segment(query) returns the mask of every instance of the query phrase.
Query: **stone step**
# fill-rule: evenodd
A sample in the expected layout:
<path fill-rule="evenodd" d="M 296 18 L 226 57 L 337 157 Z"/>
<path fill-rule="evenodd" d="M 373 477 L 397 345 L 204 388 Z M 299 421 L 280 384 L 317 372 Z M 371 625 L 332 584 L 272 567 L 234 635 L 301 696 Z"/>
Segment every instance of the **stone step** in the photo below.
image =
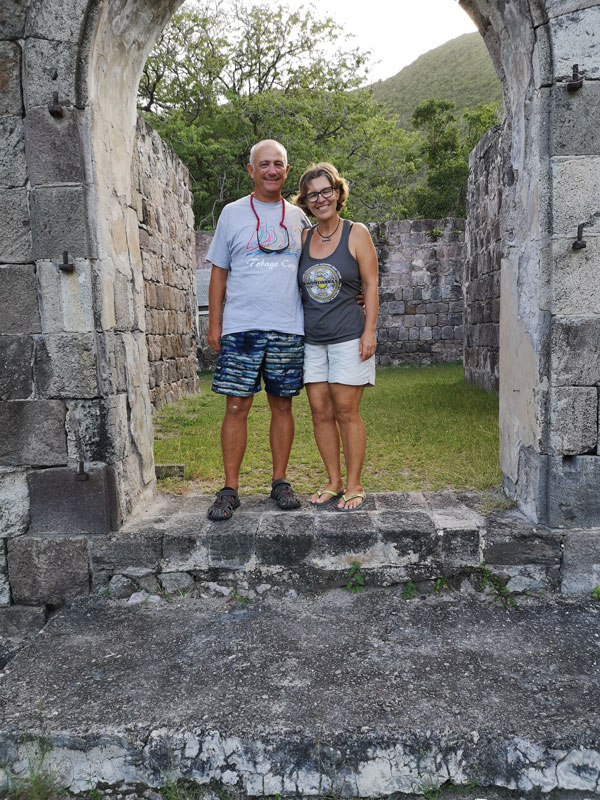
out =
<path fill-rule="evenodd" d="M 369 588 L 357 594 L 334 589 L 311 598 L 281 587 L 246 605 L 238 599 L 156 599 L 136 604 L 96 596 L 80 600 L 51 619 L 41 636 L 20 652 L 0 676 L 0 763 L 13 774 L 27 773 L 37 745 L 45 750 L 44 765 L 72 792 L 133 787 L 141 798 L 144 786 L 157 787 L 184 777 L 214 791 L 211 797 L 387 797 L 396 792 L 434 797 L 438 786 L 476 787 L 474 798 L 491 798 L 494 787 L 522 793 L 583 792 L 586 799 L 599 794 L 600 604 L 558 598 L 551 602 L 525 597 L 518 612 L 480 598 L 457 598 L 445 594 L 407 601 L 398 588 Z"/>
<path fill-rule="evenodd" d="M 213 496 L 199 495 L 184 497 L 162 496 L 118 533 L 75 536 L 49 532 L 24 535 L 7 540 L 8 569 L 0 579 L 10 583 L 5 593 L 18 605 L 57 607 L 78 597 L 104 588 L 122 595 L 141 589 L 153 593 L 188 590 L 206 582 L 254 588 L 263 584 L 293 586 L 302 591 L 317 591 L 345 585 L 352 564 L 359 563 L 362 577 L 373 587 L 412 583 L 421 591 L 431 590 L 436 581 L 447 580 L 456 588 L 474 589 L 473 574 L 481 575 L 480 564 L 485 563 L 510 592 L 537 592 L 590 593 L 600 582 L 600 531 L 552 530 L 531 523 L 516 511 L 483 514 L 476 510 L 474 496 L 449 492 L 370 494 L 364 510 L 340 515 L 333 507 L 314 509 L 305 497 L 300 510 L 283 512 L 266 496 L 245 497 L 231 520 L 213 523 L 205 516 Z"/>

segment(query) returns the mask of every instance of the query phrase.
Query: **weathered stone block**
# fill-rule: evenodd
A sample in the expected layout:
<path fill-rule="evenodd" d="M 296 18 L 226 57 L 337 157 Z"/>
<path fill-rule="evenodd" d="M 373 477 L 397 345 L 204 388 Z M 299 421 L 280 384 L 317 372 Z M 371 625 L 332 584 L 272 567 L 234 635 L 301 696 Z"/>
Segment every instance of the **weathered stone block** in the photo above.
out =
<path fill-rule="evenodd" d="M 71 460 L 97 461 L 111 463 L 122 460 L 125 455 L 128 439 L 127 398 L 122 394 L 101 400 L 75 401 L 67 403 L 66 427 L 68 438 L 68 453 Z"/>
<path fill-rule="evenodd" d="M 25 143 L 29 178 L 33 186 L 64 183 L 81 183 L 83 179 L 82 159 L 77 121 L 78 110 L 65 108 L 61 117 L 51 116 L 46 107 L 30 108 L 25 119 Z"/>
<path fill-rule="evenodd" d="M 590 530 L 574 530 L 563 533 L 564 550 L 562 568 L 561 593 L 566 594 L 584 594 L 589 595 L 600 583 L 600 528 Z"/>
<path fill-rule="evenodd" d="M 72 398 L 97 396 L 99 392 L 98 387 L 96 364 L 95 338 L 93 334 L 54 334 L 36 339 L 34 371 L 36 385 L 39 396 Z"/>
<path fill-rule="evenodd" d="M 90 539 L 91 564 L 94 572 L 101 571 L 126 575 L 135 575 L 144 570 L 148 572 L 156 572 L 161 558 L 162 535 L 158 530 L 139 532 L 122 532 L 109 537 L 94 537 Z"/>
<path fill-rule="evenodd" d="M 88 0 L 64 0 L 58 4 L 49 3 L 44 0 L 34 0 L 31 4 L 30 12 L 28 16 L 26 32 L 28 36 L 34 37 L 38 36 L 59 41 L 67 41 L 78 42 L 81 31 L 81 25 L 88 7 Z"/>
<path fill-rule="evenodd" d="M 298 567 L 308 555 L 313 544 L 314 528 L 313 515 L 295 512 L 289 517 L 284 513 L 265 516 L 258 529 L 256 537 L 256 558 L 259 563 L 269 565 L 282 565 L 288 567 Z"/>
<path fill-rule="evenodd" d="M 380 512 L 375 519 L 383 543 L 393 545 L 398 557 L 402 560 L 412 563 L 416 561 L 429 561 L 433 558 L 441 559 L 441 551 L 442 539 L 437 533 L 429 515 L 423 512 L 417 511 L 413 512 Z"/>
<path fill-rule="evenodd" d="M 31 521 L 29 533 L 36 534 L 101 534 L 116 529 L 118 519 L 117 496 L 113 472 L 109 466 L 86 465 L 87 480 L 77 480 L 77 470 L 73 468 L 66 468 L 35 470 L 28 473 Z"/>
<path fill-rule="evenodd" d="M 484 534 L 483 551 L 483 560 L 490 565 L 559 565 L 562 557 L 561 543 L 562 537 L 560 533 L 549 531 L 529 525 L 519 516 L 507 516 L 503 518 L 490 518 L 487 529 Z"/>
<path fill-rule="evenodd" d="M 2 77 L 0 84 L 0 116 L 7 115 L 21 116 L 23 108 L 23 102 L 21 92 L 21 47 L 16 43 L 0 41 L 0 73 Z"/>
<path fill-rule="evenodd" d="M 14 188 L 10 189 L 0 189 L 0 263 L 16 264 L 32 262 L 32 240 L 27 190 L 23 188 Z"/>
<path fill-rule="evenodd" d="M 600 348 L 590 346 L 590 343 L 600 341 L 600 318 L 567 318 L 555 317 L 552 322 L 551 339 L 552 383 L 557 386 L 590 386 L 600 384 Z"/>
<path fill-rule="evenodd" d="M 365 552 L 375 545 L 377 541 L 377 530 L 369 512 L 360 511 L 352 514 L 341 514 L 324 512 L 316 517 L 314 521 L 315 529 L 314 551 L 320 555 L 333 556 Z"/>
<path fill-rule="evenodd" d="M 0 0 L 0 40 L 14 40 L 23 38 L 25 29 L 25 23 L 29 4 L 28 0 Z"/>
<path fill-rule="evenodd" d="M 597 266 L 600 262 L 600 239 L 593 237 L 587 239 L 587 248 L 579 250 L 572 250 L 573 239 L 554 241 L 552 248 L 553 267 L 552 276 L 552 313 L 559 315 L 571 315 L 580 316 L 597 313 L 600 308 L 600 270 Z"/>
<path fill-rule="evenodd" d="M 26 399 L 31 396 L 33 387 L 32 372 L 33 338 L 26 336 L 0 336 L 0 400 Z"/>
<path fill-rule="evenodd" d="M 6 549 L 5 539 L 0 539 L 0 606 L 8 606 L 11 602 L 11 595 L 8 577 Z"/>
<path fill-rule="evenodd" d="M 375 518 L 376 526 L 381 532 L 382 542 L 395 541 L 405 535 L 421 534 L 425 536 L 435 533 L 435 528 L 431 516 L 424 511 L 415 510 L 411 511 L 401 510 L 391 511 L 380 511 Z"/>
<path fill-rule="evenodd" d="M 40 318 L 38 306 L 36 272 L 34 265 L 9 265 L 0 267 L 0 334 L 38 333 L 41 329 Z"/>
<path fill-rule="evenodd" d="M 596 387 L 562 387 L 551 389 L 549 394 L 550 404 L 550 447 L 553 454 L 558 455 L 570 455 L 585 454 L 596 448 L 598 437 L 598 391 Z"/>
<path fill-rule="evenodd" d="M 163 591 L 169 593 L 185 591 L 191 589 L 194 585 L 194 580 L 192 576 L 185 572 L 176 572 L 174 573 L 160 573 L 159 578 Z"/>
<path fill-rule="evenodd" d="M 27 177 L 25 156 L 23 122 L 20 117 L 12 116 L 0 117 L 0 187 L 7 188 L 24 186 Z"/>
<path fill-rule="evenodd" d="M 21 647 L 34 639 L 37 634 L 44 628 L 46 621 L 45 608 L 13 605 L 0 609 L 0 669 L 2 669 Z"/>
<path fill-rule="evenodd" d="M 72 332 L 83 333 L 95 331 L 91 274 L 91 263 L 84 259 L 74 259 L 74 272 L 68 273 L 60 271 L 53 261 L 37 261 L 39 287 L 42 333 L 53 333 Z"/>
<path fill-rule="evenodd" d="M 584 68 L 587 77 L 596 79 L 600 77 L 600 6 L 580 10 L 582 3 L 576 3 L 580 8 L 569 13 L 565 13 L 568 9 L 573 8 L 573 4 L 560 3 L 561 15 L 550 19 L 551 34 L 553 43 L 554 65 L 554 78 L 570 79 L 572 75 L 572 67 L 575 60 Z M 554 0 L 553 4 L 558 7 L 559 3 Z"/>
<path fill-rule="evenodd" d="M 548 457 L 548 524 L 554 528 L 579 528 L 600 527 L 600 494 L 597 489 L 600 484 L 600 456 Z"/>
<path fill-rule="evenodd" d="M 53 400 L 26 401 L 16 400 L 2 403 L 0 405 L 0 461 L 6 465 L 24 465 L 45 467 L 65 464 L 67 459 L 65 420 L 65 407 L 63 401 Z"/>
<path fill-rule="evenodd" d="M 49 605 L 58 606 L 76 598 L 89 593 L 90 583 L 88 561 L 87 539 L 83 537 L 38 537 L 26 535 L 8 540 L 8 571 L 13 599 L 16 604 L 33 605 Z"/>
<path fill-rule="evenodd" d="M 132 579 L 122 575 L 115 575 L 110 580 L 108 584 L 108 592 L 113 599 L 128 599 L 138 588 L 136 584 Z"/>
<path fill-rule="evenodd" d="M 204 531 L 207 526 L 201 525 L 197 534 L 192 532 L 185 533 L 178 531 L 171 533 L 165 532 L 163 543 L 163 559 L 161 564 L 163 571 L 188 570 L 202 570 L 208 567 L 208 538 Z"/>
<path fill-rule="evenodd" d="M 0 538 L 6 538 L 20 535 L 26 532 L 29 524 L 29 494 L 26 476 L 23 470 L 0 467 Z"/>
<path fill-rule="evenodd" d="M 87 209 L 84 189 L 80 187 L 62 187 L 58 188 L 35 188 L 31 193 L 33 251 L 35 259 L 62 259 L 63 251 L 68 251 L 71 257 L 86 257 L 92 255 L 87 226 Z"/>
<path fill-rule="evenodd" d="M 595 116 L 595 112 L 600 102 L 600 87 L 597 83 L 585 81 L 582 89 L 576 92 L 569 92 L 564 83 L 555 84 L 552 91 L 552 101 L 553 105 L 552 114 L 552 144 L 551 155 L 597 155 L 600 151 L 600 127 Z"/>
<path fill-rule="evenodd" d="M 576 237 L 578 225 L 586 221 L 585 233 L 600 233 L 600 155 L 582 157 L 553 157 L 552 162 L 552 185 L 553 189 L 552 220 L 552 232 L 557 235 Z"/>
<path fill-rule="evenodd" d="M 460 566 L 464 565 L 475 566 L 480 563 L 480 534 L 478 530 L 468 529 L 463 530 L 457 529 L 444 530 L 442 534 L 442 560 L 445 565 Z"/>
<path fill-rule="evenodd" d="M 24 46 L 24 70 L 25 104 L 27 109 L 39 106 L 47 108 L 53 97 L 54 92 L 58 92 L 58 100 L 60 104 L 75 106 L 77 100 L 76 85 L 78 45 L 70 43 L 46 39 L 28 38 Z"/>

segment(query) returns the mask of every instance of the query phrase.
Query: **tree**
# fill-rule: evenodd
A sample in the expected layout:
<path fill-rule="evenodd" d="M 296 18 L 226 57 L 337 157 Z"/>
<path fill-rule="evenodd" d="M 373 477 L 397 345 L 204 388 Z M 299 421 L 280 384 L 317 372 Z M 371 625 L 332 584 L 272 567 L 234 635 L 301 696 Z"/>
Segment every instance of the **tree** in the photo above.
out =
<path fill-rule="evenodd" d="M 187 4 L 172 20 L 159 39 L 144 68 L 139 91 L 140 110 L 188 166 L 192 179 L 197 225 L 212 228 L 224 204 L 248 192 L 249 182 L 245 167 L 252 144 L 263 138 L 277 138 L 289 150 L 292 167 L 286 186 L 291 195 L 300 172 L 312 161 L 333 160 L 352 185 L 351 207 L 354 214 L 369 221 L 406 212 L 407 193 L 403 187 L 415 171 L 416 137 L 398 129 L 393 121 L 387 120 L 369 91 L 361 88 L 369 54 L 349 47 L 341 28 L 332 19 L 317 19 L 309 9 L 291 11 L 282 6 L 245 6 L 241 0 L 207 0 L 203 5 Z"/>
<path fill-rule="evenodd" d="M 459 126 L 455 114 L 455 103 L 432 98 L 418 105 L 412 116 L 413 126 L 423 133 L 421 152 L 427 168 L 424 184 L 416 188 L 413 197 L 415 210 L 421 217 L 440 218 L 448 216 L 464 217 L 466 213 L 466 197 L 469 153 L 486 130 L 498 121 L 498 107 L 496 103 L 478 105 L 473 109 L 463 113 L 463 126 Z"/>

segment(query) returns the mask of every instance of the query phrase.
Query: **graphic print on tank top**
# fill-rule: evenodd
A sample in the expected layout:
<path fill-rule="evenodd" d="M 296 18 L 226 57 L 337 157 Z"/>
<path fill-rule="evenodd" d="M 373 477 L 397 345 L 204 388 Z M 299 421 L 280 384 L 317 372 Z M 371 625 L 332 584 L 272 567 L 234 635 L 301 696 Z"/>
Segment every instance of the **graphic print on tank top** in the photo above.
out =
<path fill-rule="evenodd" d="M 316 302 L 323 303 L 327 303 L 333 300 L 338 294 L 342 285 L 342 278 L 340 273 L 333 265 L 325 263 L 319 263 L 308 268 L 303 274 L 302 281 L 308 293 Z"/>

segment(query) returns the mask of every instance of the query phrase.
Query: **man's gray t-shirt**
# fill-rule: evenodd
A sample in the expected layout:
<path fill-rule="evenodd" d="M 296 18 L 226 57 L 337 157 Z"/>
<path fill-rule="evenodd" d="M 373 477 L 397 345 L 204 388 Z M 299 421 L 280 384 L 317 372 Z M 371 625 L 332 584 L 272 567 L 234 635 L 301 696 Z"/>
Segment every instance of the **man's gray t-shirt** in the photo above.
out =
<path fill-rule="evenodd" d="M 286 201 L 284 223 L 289 233 L 289 247 L 282 253 L 263 253 L 258 246 L 258 240 L 264 247 L 275 249 L 285 246 L 286 234 L 280 223 L 282 216 L 282 202 L 270 203 L 252 200 L 260 221 L 257 241 L 257 221 L 250 204 L 250 197 L 246 196 L 224 207 L 206 258 L 216 267 L 229 270 L 226 289 L 222 335 L 250 330 L 271 330 L 285 333 L 302 335 L 304 331 L 302 304 L 297 282 L 297 268 L 301 247 L 301 229 L 311 226 L 302 210 Z"/>

